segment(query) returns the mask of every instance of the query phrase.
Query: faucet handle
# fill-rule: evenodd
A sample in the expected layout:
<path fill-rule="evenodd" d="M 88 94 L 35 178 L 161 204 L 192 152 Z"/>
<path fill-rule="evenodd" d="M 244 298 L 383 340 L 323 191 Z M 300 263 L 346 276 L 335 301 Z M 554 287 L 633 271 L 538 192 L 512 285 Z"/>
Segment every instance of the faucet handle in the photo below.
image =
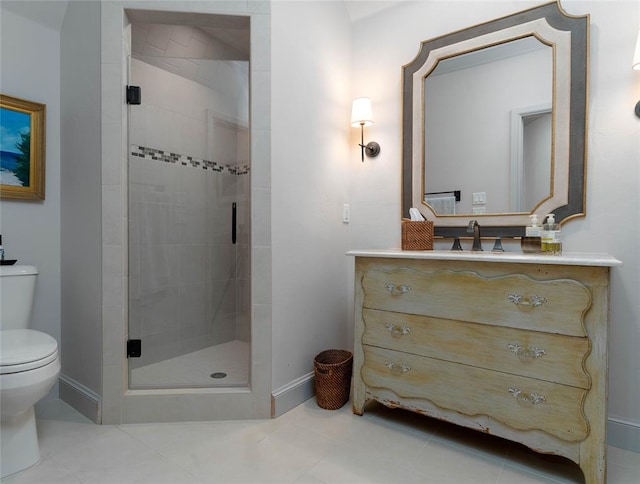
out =
<path fill-rule="evenodd" d="M 493 248 L 492 247 L 492 252 L 505 252 L 501 242 L 502 238 L 500 237 L 496 237 Z"/>

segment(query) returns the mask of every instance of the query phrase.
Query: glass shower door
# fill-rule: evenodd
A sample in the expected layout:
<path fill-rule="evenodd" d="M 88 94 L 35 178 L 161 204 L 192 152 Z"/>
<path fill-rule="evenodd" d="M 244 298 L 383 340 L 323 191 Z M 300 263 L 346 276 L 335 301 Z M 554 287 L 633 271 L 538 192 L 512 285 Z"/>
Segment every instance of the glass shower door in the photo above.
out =
<path fill-rule="evenodd" d="M 133 23 L 132 28 L 133 54 L 129 60 L 129 84 L 141 88 L 141 104 L 128 105 L 129 275 L 129 388 L 174 388 L 249 385 L 250 317 L 249 130 L 248 59 L 232 59 L 176 57 L 177 47 L 161 55 L 151 48 L 160 36 L 169 37 L 169 43 L 188 42 L 212 43 L 211 32 L 194 27 Z M 136 38 L 147 42 L 136 46 Z M 217 57 L 213 49 L 208 57 Z"/>

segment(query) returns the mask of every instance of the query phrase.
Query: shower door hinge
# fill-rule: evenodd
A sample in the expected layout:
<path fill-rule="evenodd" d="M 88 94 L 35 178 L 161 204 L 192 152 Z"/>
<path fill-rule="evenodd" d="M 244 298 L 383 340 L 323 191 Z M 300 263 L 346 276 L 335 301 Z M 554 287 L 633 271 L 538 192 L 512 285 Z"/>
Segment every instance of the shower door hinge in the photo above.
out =
<path fill-rule="evenodd" d="M 127 341 L 127 358 L 137 358 L 141 357 L 141 352 L 142 346 L 141 339 L 132 339 Z"/>
<path fill-rule="evenodd" d="M 126 92 L 126 100 L 127 104 L 137 105 L 141 105 L 141 88 L 138 86 L 131 86 L 127 85 Z"/>

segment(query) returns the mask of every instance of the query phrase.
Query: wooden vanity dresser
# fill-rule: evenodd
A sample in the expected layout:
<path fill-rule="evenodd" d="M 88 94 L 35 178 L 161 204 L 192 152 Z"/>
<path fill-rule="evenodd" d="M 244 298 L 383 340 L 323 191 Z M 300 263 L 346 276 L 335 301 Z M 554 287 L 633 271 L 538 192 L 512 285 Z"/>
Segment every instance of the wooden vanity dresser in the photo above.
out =
<path fill-rule="evenodd" d="M 609 270 L 620 262 L 607 255 L 571 254 L 561 256 L 431 251 L 370 250 L 349 252 L 355 259 L 355 327 L 353 412 L 362 415 L 367 400 L 374 399 L 389 407 L 399 407 L 519 442 L 539 452 L 555 454 L 568 458 L 580 465 L 587 483 L 604 483 L 606 476 L 607 367 L 607 334 L 609 303 Z"/>

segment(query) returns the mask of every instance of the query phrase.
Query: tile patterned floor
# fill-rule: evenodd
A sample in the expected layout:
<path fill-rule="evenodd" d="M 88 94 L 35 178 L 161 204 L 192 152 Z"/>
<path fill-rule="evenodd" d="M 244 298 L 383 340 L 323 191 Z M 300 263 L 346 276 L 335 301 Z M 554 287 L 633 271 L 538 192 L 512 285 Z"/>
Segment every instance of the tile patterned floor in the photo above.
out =
<path fill-rule="evenodd" d="M 322 410 L 312 398 L 276 420 L 98 426 L 90 422 L 59 400 L 44 401 L 37 409 L 42 461 L 35 466 L 6 480 L 2 484 L 85 483 L 125 484 L 130 483 L 305 483 L 309 484 L 332 483 L 465 483 L 484 484 L 574 483 L 583 481 L 578 467 L 566 460 L 534 453 L 516 444 L 400 410 L 390 410 L 374 402 L 369 404 L 363 417 L 353 416 L 348 405 L 337 411 Z M 610 446 L 608 452 L 608 484 L 636 484 L 640 482 L 640 455 Z"/>

